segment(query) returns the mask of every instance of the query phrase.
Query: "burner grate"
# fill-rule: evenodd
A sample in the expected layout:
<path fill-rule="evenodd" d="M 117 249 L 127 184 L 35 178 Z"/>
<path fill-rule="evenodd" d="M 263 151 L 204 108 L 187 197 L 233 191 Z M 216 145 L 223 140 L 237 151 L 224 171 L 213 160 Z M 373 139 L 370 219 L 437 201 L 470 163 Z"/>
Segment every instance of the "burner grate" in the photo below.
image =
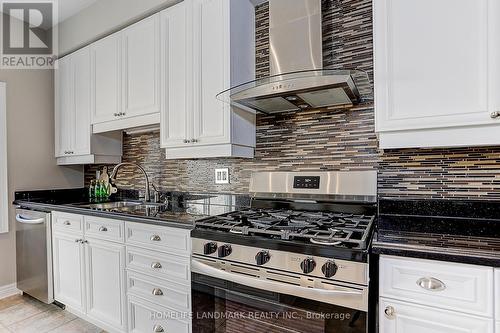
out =
<path fill-rule="evenodd" d="M 248 209 L 206 219 L 196 223 L 195 227 L 229 232 L 240 235 L 254 235 L 283 240 L 306 242 L 328 246 L 343 246 L 351 248 L 366 248 L 368 236 L 375 216 L 358 215 L 328 212 L 312 212 L 285 210 Z"/>

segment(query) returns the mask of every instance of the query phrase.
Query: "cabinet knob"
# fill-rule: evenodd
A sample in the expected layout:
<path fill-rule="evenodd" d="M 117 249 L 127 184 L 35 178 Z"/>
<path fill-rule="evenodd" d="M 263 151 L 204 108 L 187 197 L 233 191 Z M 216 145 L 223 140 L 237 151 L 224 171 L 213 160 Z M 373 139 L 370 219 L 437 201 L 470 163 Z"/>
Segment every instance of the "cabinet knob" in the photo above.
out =
<path fill-rule="evenodd" d="M 391 306 L 387 306 L 384 311 L 385 314 L 388 319 L 393 319 L 395 315 L 395 311 L 394 307 Z"/>
<path fill-rule="evenodd" d="M 150 240 L 153 241 L 161 241 L 161 237 L 157 235 L 152 235 L 154 236 L 151 236 Z"/>
<path fill-rule="evenodd" d="M 106 227 L 102 226 L 99 228 L 100 233 L 101 232 L 107 232 L 108 230 Z"/>
<path fill-rule="evenodd" d="M 81 239 L 77 239 L 76 238 L 75 243 L 80 243 L 83 241 Z"/>
<path fill-rule="evenodd" d="M 196 143 L 199 141 L 196 139 L 192 139 L 191 141 L 192 143 Z"/>
<path fill-rule="evenodd" d="M 157 288 L 155 288 L 154 290 L 153 288 L 152 294 L 156 296 L 163 296 L 163 291 L 161 289 Z"/>
<path fill-rule="evenodd" d="M 71 224 L 71 222 L 69 221 L 64 221 L 63 224 L 67 226 L 70 226 Z"/>
<path fill-rule="evenodd" d="M 152 263 L 151 266 L 151 268 L 156 269 L 161 269 L 162 267 L 161 263 L 157 262 L 156 263 Z"/>
<path fill-rule="evenodd" d="M 182 141 L 186 144 L 190 142 L 189 140 L 185 139 Z"/>
<path fill-rule="evenodd" d="M 491 113 L 490 116 L 492 119 L 495 119 L 500 117 L 500 111 L 495 111 Z"/>
<path fill-rule="evenodd" d="M 160 333 L 165 332 L 162 326 L 157 324 L 157 326 L 156 324 L 153 328 L 153 332 L 158 333 Z"/>
<path fill-rule="evenodd" d="M 417 280 L 417 285 L 426 290 L 431 291 L 441 291 L 445 289 L 446 289 L 446 284 L 438 279 L 430 277 L 424 277 Z"/>

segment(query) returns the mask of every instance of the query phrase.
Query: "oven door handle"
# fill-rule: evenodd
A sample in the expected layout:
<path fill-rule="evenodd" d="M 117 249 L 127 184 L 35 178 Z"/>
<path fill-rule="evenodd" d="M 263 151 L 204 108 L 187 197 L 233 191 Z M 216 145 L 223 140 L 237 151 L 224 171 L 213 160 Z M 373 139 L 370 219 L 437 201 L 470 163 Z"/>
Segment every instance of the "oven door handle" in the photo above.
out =
<path fill-rule="evenodd" d="M 192 258 L 192 271 L 204 275 L 229 281 L 258 289 L 262 289 L 284 294 L 293 294 L 300 297 L 310 298 L 316 296 L 324 298 L 334 296 L 355 296 L 362 297 L 364 292 L 352 290 L 347 291 L 312 288 L 303 287 L 290 284 L 281 283 L 257 278 L 250 277 L 221 270 Z"/>

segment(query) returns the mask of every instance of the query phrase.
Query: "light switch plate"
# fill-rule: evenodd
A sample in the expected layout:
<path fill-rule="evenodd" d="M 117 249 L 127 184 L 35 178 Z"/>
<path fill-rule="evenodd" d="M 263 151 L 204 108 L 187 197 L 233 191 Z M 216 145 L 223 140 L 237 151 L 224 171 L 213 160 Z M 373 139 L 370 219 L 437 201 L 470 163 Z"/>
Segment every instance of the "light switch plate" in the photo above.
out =
<path fill-rule="evenodd" d="M 215 169 L 215 183 L 218 184 L 229 184 L 229 169 L 227 168 L 221 168 L 219 169 Z"/>

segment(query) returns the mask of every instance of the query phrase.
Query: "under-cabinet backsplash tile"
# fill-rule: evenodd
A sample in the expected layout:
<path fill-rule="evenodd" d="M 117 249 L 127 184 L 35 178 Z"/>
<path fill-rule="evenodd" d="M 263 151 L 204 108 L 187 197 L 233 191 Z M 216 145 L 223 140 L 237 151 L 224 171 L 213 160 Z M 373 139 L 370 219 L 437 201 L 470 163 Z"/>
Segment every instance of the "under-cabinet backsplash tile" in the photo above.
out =
<path fill-rule="evenodd" d="M 156 185 L 165 190 L 246 193 L 252 171 L 275 170 L 285 171 L 294 170 L 379 170 L 379 194 L 386 197 L 485 199 L 500 200 L 500 147 L 440 149 L 405 149 L 380 151 L 377 147 L 377 139 L 374 129 L 374 105 L 368 104 L 348 110 L 315 110 L 303 112 L 292 112 L 271 116 L 258 115 L 257 120 L 257 143 L 255 159 L 229 159 L 165 160 L 164 152 L 160 148 L 159 132 L 124 136 L 124 161 L 142 164 Z M 323 0 L 323 52 L 325 68 L 348 69 L 363 69 L 373 79 L 372 0 Z M 269 76 L 269 8 L 266 3 L 256 8 L 256 76 L 261 77 Z M 125 188 L 143 186 L 142 176 L 131 168 L 126 167 L 119 175 L 119 185 Z M 230 185 L 214 185 L 214 168 L 228 167 L 230 171 Z M 86 166 L 86 183 L 95 175 L 96 166 Z"/>

